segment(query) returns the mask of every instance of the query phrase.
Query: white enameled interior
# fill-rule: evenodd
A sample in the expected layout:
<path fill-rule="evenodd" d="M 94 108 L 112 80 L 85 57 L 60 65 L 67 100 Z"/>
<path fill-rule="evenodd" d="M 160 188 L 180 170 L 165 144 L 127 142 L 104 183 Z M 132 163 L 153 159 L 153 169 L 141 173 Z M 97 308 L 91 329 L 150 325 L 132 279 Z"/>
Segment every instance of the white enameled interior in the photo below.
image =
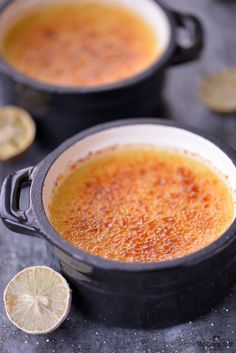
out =
<path fill-rule="evenodd" d="M 169 22 L 165 14 L 161 8 L 152 0 L 49 0 L 16 0 L 12 5 L 8 6 L 6 10 L 0 15 L 0 49 L 1 49 L 4 37 L 10 26 L 13 24 L 27 12 L 32 10 L 32 8 L 45 6 L 50 5 L 54 3 L 81 3 L 90 2 L 94 3 L 96 2 L 100 3 L 117 4 L 125 7 L 133 11 L 138 14 L 142 17 L 152 26 L 156 33 L 159 41 L 161 50 L 164 52 L 168 45 L 170 38 L 170 27 Z"/>
<path fill-rule="evenodd" d="M 108 147 L 129 144 L 141 144 L 154 145 L 158 148 L 171 148 L 183 151 L 187 151 L 196 155 L 207 162 L 223 176 L 227 176 L 227 179 L 232 190 L 236 190 L 236 169 L 230 158 L 218 147 L 208 140 L 196 134 L 190 132 L 186 130 L 174 127 L 150 124 L 139 124 L 137 125 L 129 125 L 111 128 L 91 135 L 78 142 L 61 154 L 51 167 L 45 179 L 43 190 L 43 203 L 46 213 L 49 219 L 48 208 L 57 178 L 67 171 L 70 165 L 87 156 L 89 152 L 94 152 Z M 235 203 L 236 201 L 236 193 L 232 192 Z M 236 216 L 236 208 L 235 213 Z"/>

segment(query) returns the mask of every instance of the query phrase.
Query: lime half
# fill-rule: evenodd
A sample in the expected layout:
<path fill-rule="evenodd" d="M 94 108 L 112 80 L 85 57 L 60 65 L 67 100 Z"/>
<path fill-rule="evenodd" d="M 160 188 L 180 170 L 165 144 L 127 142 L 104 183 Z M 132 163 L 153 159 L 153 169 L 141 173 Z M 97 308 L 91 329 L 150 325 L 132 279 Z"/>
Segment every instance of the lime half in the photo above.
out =
<path fill-rule="evenodd" d="M 68 284 L 64 278 L 59 273 L 48 267 L 44 266 L 37 266 L 27 268 L 17 274 L 8 284 L 4 292 L 4 303 L 6 312 L 9 319 L 14 325 L 23 331 L 30 334 L 45 334 L 53 331 L 60 326 L 67 316 L 70 308 L 71 298 L 71 292 Z"/>
<path fill-rule="evenodd" d="M 20 108 L 12 106 L 5 106 L 0 108 L 0 161 L 6 161 L 11 159 L 19 155 L 25 151 L 33 142 L 35 137 L 36 129 L 35 124 L 33 120 L 29 114 L 24 110 Z"/>
<path fill-rule="evenodd" d="M 200 95 L 202 100 L 207 107 L 212 110 L 216 112 L 223 113 L 229 113 L 236 112 L 236 68 L 229 68 L 208 77 L 201 82 L 200 87 Z"/>

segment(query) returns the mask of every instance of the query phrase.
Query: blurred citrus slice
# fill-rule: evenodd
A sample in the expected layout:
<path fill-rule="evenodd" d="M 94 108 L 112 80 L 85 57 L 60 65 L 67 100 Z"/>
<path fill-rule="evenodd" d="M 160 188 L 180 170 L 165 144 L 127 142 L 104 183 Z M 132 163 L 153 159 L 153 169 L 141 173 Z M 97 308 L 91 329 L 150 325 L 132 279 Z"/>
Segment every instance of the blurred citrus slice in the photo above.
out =
<path fill-rule="evenodd" d="M 201 82 L 200 87 L 200 92 L 201 98 L 205 105 L 212 110 L 221 113 L 230 113 L 236 111 L 236 68 L 229 68 L 219 72 L 218 72 L 208 77 Z"/>
<path fill-rule="evenodd" d="M 44 266 L 37 266 L 33 267 L 29 267 L 18 273 L 8 284 L 4 292 L 4 304 L 7 315 L 11 322 L 21 330 L 31 334 L 46 334 L 56 329 L 64 321 L 68 314 L 70 308 L 71 298 L 71 292 L 68 284 L 64 278 L 59 273 L 48 267 Z"/>
<path fill-rule="evenodd" d="M 18 107 L 10 106 L 0 107 L 0 161 L 6 161 L 12 158 L 17 156 L 26 150 L 33 142 L 35 137 L 36 129 L 35 124 L 33 120 L 29 114 L 24 110 Z"/>

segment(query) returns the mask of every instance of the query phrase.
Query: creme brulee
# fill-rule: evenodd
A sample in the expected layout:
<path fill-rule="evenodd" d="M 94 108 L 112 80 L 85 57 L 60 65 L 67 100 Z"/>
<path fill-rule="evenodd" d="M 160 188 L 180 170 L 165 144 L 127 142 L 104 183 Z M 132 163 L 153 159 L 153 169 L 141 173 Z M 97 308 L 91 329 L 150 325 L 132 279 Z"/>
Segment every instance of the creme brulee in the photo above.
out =
<path fill-rule="evenodd" d="M 132 11 L 117 5 L 88 2 L 89 3 L 46 5 L 38 9 L 31 10 L 15 23 L 8 31 L 4 40 L 2 54 L 6 61 L 19 72 L 33 79 L 50 84 L 65 86 L 82 86 L 87 87 L 112 83 L 126 79 L 144 70 L 160 57 L 161 53 L 159 41 L 152 27 L 142 18 Z"/>
<path fill-rule="evenodd" d="M 175 259 L 194 252 L 210 244 L 220 237 L 233 221 L 234 213 L 234 205 L 232 192 L 223 176 L 218 175 L 216 171 L 206 163 L 185 153 L 175 151 L 159 150 L 142 146 L 125 146 L 102 151 L 91 155 L 71 168 L 68 174 L 64 175 L 56 187 L 49 207 L 50 221 L 55 228 L 68 242 L 85 251 L 103 258 L 123 262 L 137 262 L 144 263 Z"/>

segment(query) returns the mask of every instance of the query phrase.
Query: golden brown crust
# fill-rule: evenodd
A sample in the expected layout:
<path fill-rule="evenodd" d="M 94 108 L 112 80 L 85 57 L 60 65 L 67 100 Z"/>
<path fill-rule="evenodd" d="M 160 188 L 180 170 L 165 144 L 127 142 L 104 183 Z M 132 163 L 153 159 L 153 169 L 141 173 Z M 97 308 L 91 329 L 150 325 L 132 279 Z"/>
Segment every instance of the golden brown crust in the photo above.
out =
<path fill-rule="evenodd" d="M 161 151 L 139 147 L 119 149 L 90 157 L 73 169 L 56 190 L 50 206 L 50 216 L 52 224 L 62 236 L 75 246 L 93 254 L 105 258 L 122 262 L 153 262 L 174 259 L 194 252 L 206 246 L 217 239 L 229 225 L 233 218 L 233 205 L 232 194 L 225 181 L 214 170 L 204 163 L 176 152 Z"/>
<path fill-rule="evenodd" d="M 158 45 L 158 39 L 153 30 L 144 20 L 133 13 L 118 6 L 92 3 L 93 4 L 73 4 L 48 6 L 39 10 L 35 10 L 13 26 L 6 36 L 3 48 L 3 54 L 6 60 L 18 71 L 36 80 L 52 84 L 67 86 L 81 86 L 85 87 L 116 82 L 130 77 L 146 69 L 161 54 Z"/>

